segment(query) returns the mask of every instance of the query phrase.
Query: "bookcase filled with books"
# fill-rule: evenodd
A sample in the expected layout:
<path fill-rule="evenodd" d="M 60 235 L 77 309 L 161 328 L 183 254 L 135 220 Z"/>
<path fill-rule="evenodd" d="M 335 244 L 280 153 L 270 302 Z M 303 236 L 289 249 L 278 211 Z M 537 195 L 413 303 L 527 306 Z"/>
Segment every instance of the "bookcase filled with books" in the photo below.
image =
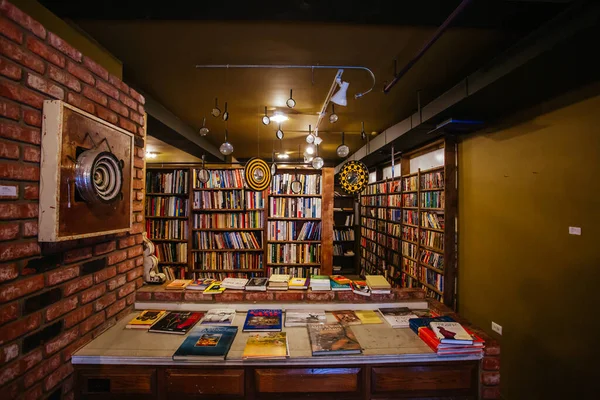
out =
<path fill-rule="evenodd" d="M 455 303 L 456 277 L 456 233 L 455 229 L 457 206 L 455 143 L 450 137 L 403 155 L 401 161 L 403 176 L 369 184 L 360 197 L 360 274 L 377 274 L 384 275 L 390 283 L 400 287 L 421 288 L 426 291 L 428 297 L 434 298 L 454 307 Z M 417 162 L 410 161 L 434 153 L 444 160 L 433 167 L 426 163 L 427 167 L 420 169 Z"/>
<path fill-rule="evenodd" d="M 187 271 L 189 227 L 189 188 L 190 180 L 189 169 L 168 168 L 147 169 L 145 182 L 146 196 L 145 211 L 146 231 L 149 239 L 154 243 L 156 248 L 155 253 L 159 261 L 159 269 L 164 273 L 167 268 L 172 275 L 184 277 Z"/>
<path fill-rule="evenodd" d="M 355 218 L 355 196 L 346 194 L 337 184 L 334 189 L 333 228 L 333 274 L 352 275 L 357 274 L 356 267 L 356 256 L 357 248 Z"/>
<path fill-rule="evenodd" d="M 245 188 L 243 169 L 239 168 L 225 169 L 208 169 L 208 180 L 204 183 L 198 179 L 199 169 L 192 168 L 191 227 L 191 255 L 193 279 L 210 278 L 221 280 L 227 277 L 249 278 L 255 276 L 262 276 L 264 272 L 264 256 L 266 191 L 252 191 Z"/>
<path fill-rule="evenodd" d="M 280 170 L 273 178 L 269 193 L 268 205 L 266 258 L 267 276 L 274 274 L 284 274 L 296 277 L 307 277 L 311 275 L 332 274 L 333 230 L 333 168 L 324 168 L 320 170 L 303 169 L 299 170 Z"/>

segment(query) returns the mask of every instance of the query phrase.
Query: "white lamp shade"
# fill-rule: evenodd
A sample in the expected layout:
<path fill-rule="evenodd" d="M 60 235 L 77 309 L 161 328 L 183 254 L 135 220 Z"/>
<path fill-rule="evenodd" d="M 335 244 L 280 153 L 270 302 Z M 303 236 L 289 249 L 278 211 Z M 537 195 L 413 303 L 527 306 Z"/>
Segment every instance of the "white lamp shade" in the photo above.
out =
<path fill-rule="evenodd" d="M 330 101 L 338 105 L 343 106 L 347 106 L 347 91 L 349 84 L 348 82 L 342 82 L 341 85 L 340 89 L 331 97 Z"/>

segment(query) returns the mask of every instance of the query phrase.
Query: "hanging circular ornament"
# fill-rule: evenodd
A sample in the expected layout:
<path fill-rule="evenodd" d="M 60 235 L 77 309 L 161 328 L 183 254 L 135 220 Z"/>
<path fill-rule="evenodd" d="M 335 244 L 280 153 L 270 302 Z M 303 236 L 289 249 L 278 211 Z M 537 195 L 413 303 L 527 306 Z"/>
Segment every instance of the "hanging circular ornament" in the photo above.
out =
<path fill-rule="evenodd" d="M 281 128 L 281 124 L 279 124 L 278 130 L 276 132 L 276 137 L 280 140 L 282 140 L 284 136 L 284 133 Z"/>
<path fill-rule="evenodd" d="M 265 161 L 256 157 L 249 160 L 248 161 L 245 166 L 244 171 L 245 180 L 247 185 L 251 190 L 258 191 L 262 191 L 268 188 L 271 182 L 272 177 L 271 173 L 271 169 Z"/>
<path fill-rule="evenodd" d="M 344 164 L 341 169 L 339 181 L 342 188 L 347 194 L 355 194 L 361 192 L 368 182 L 368 170 L 365 164 L 359 161 L 351 160 Z"/>
<path fill-rule="evenodd" d="M 198 187 L 202 187 L 203 184 L 207 183 L 210 177 L 210 175 L 208 171 L 205 167 L 205 155 L 202 155 L 202 167 L 197 172 L 196 180 L 199 182 Z"/>

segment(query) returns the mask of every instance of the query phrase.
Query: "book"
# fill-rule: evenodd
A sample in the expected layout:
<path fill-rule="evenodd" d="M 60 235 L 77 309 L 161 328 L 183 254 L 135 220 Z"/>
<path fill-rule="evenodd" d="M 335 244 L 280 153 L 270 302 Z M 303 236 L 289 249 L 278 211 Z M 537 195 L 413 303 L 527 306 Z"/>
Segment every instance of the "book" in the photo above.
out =
<path fill-rule="evenodd" d="M 231 325 L 235 317 L 236 313 L 235 309 L 224 308 L 222 309 L 212 309 L 207 312 L 202 319 L 200 323 L 202 325 Z"/>
<path fill-rule="evenodd" d="M 255 278 L 250 278 L 248 282 L 245 287 L 245 290 L 252 291 L 266 291 L 267 289 L 268 278 L 254 277 Z"/>
<path fill-rule="evenodd" d="M 409 327 L 409 319 L 418 317 L 409 308 L 405 307 L 399 307 L 397 308 L 379 308 L 378 311 L 389 325 L 393 328 L 405 328 Z"/>
<path fill-rule="evenodd" d="M 329 278 L 334 282 L 336 282 L 336 283 L 345 285 L 346 284 L 350 284 L 352 281 L 349 279 L 341 275 L 333 275 Z"/>
<path fill-rule="evenodd" d="M 352 285 L 352 291 L 357 294 L 364 296 L 371 296 L 371 290 L 367 285 L 365 281 L 353 281 L 351 285 Z"/>
<path fill-rule="evenodd" d="M 126 326 L 127 329 L 141 329 L 146 330 L 150 328 L 150 327 L 167 313 L 165 310 L 144 310 L 136 317 L 129 322 Z"/>
<path fill-rule="evenodd" d="M 171 290 L 182 290 L 186 288 L 192 281 L 193 280 L 176 279 L 167 284 L 166 288 L 164 289 Z"/>
<path fill-rule="evenodd" d="M 278 309 L 251 309 L 253 310 L 248 310 L 244 324 L 243 329 L 244 332 L 261 331 L 281 331 L 282 327 L 282 310 Z"/>
<path fill-rule="evenodd" d="M 265 333 L 256 333 L 251 335 L 247 340 L 242 357 L 244 359 L 282 359 L 287 357 L 289 353 L 288 349 L 287 336 L 285 332 L 269 332 Z"/>
<path fill-rule="evenodd" d="M 267 290 L 288 290 L 288 283 L 290 279 L 290 275 L 284 274 L 272 274 L 269 278 L 268 287 L 267 285 Z"/>
<path fill-rule="evenodd" d="M 184 334 L 186 333 L 203 317 L 204 313 L 196 312 L 170 312 L 150 327 L 149 332 L 159 333 Z"/>
<path fill-rule="evenodd" d="M 357 317 L 358 317 L 362 324 L 379 324 L 383 323 L 383 322 L 376 312 L 372 310 L 358 310 L 354 311 L 354 312 Z"/>
<path fill-rule="evenodd" d="M 212 326 L 208 327 L 200 327 L 192 330 L 188 336 L 173 355 L 173 360 L 178 361 L 203 361 L 224 360 L 233 342 L 238 331 L 238 326 Z"/>
<path fill-rule="evenodd" d="M 238 278 L 226 277 L 221 283 L 221 287 L 228 289 L 243 290 L 244 290 L 245 287 L 248 281 L 248 279 L 242 278 Z"/>
<path fill-rule="evenodd" d="M 323 290 L 327 291 L 331 290 L 331 286 L 329 277 L 325 275 L 312 275 L 310 278 L 310 287 L 312 291 L 323 291 Z"/>
<path fill-rule="evenodd" d="M 461 344 L 468 345 L 473 344 L 473 339 L 469 333 L 464 329 L 460 323 L 452 321 L 453 322 L 445 321 L 433 321 L 429 324 L 431 329 L 440 341 L 440 343 L 457 344 Z"/>
<path fill-rule="evenodd" d="M 226 290 L 225 289 L 225 288 L 221 286 L 221 282 L 220 281 L 216 281 L 212 283 L 211 283 L 209 287 L 202 292 L 205 294 L 219 294 Z"/>
<path fill-rule="evenodd" d="M 324 324 L 307 324 L 312 353 L 313 356 L 343 354 L 357 354 L 361 353 L 361 347 L 350 326 L 346 326 L 338 323 L 328 323 Z"/>
<path fill-rule="evenodd" d="M 372 291 L 379 290 L 390 290 L 391 286 L 384 276 L 380 275 L 366 275 L 366 281 L 367 285 L 371 288 Z"/>
<path fill-rule="evenodd" d="M 354 311 L 350 310 L 343 310 L 339 311 L 333 311 L 332 313 L 339 323 L 343 324 L 348 325 L 360 325 L 361 321 L 357 316 Z"/>
<path fill-rule="evenodd" d="M 310 323 L 326 323 L 326 316 L 324 311 L 318 310 L 288 310 L 285 314 L 285 326 L 290 327 L 305 326 Z"/>
<path fill-rule="evenodd" d="M 289 289 L 296 290 L 300 289 L 300 290 L 304 289 L 308 289 L 306 283 L 307 279 L 305 278 L 291 278 L 288 284 Z"/>
<path fill-rule="evenodd" d="M 208 278 L 206 279 L 201 279 L 193 280 L 190 284 L 186 286 L 185 290 L 194 290 L 203 291 L 207 289 L 209 285 L 215 281 L 215 279 L 212 279 Z"/>
<path fill-rule="evenodd" d="M 480 337 L 471 334 L 473 338 L 473 345 L 460 345 L 442 344 L 430 328 L 420 328 L 418 336 L 439 356 L 449 356 L 461 354 L 476 354 L 474 355 L 482 354 L 485 342 Z"/>
<path fill-rule="evenodd" d="M 331 285 L 331 290 L 334 291 L 351 291 L 352 289 L 351 284 L 341 284 L 337 282 L 332 280 L 330 283 Z"/>

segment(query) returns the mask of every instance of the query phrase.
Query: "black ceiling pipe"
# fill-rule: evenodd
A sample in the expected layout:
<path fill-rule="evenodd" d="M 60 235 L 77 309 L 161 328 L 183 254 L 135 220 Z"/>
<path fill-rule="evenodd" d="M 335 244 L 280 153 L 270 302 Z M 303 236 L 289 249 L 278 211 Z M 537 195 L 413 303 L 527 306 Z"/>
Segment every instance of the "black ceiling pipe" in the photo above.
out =
<path fill-rule="evenodd" d="M 441 36 L 454 21 L 464 10 L 472 0 L 462 0 L 460 4 L 456 8 L 439 27 L 433 35 L 410 61 L 403 67 L 401 71 L 394 76 L 393 80 L 384 86 L 383 92 L 388 93 L 389 91 L 414 65 L 428 50 Z"/>

